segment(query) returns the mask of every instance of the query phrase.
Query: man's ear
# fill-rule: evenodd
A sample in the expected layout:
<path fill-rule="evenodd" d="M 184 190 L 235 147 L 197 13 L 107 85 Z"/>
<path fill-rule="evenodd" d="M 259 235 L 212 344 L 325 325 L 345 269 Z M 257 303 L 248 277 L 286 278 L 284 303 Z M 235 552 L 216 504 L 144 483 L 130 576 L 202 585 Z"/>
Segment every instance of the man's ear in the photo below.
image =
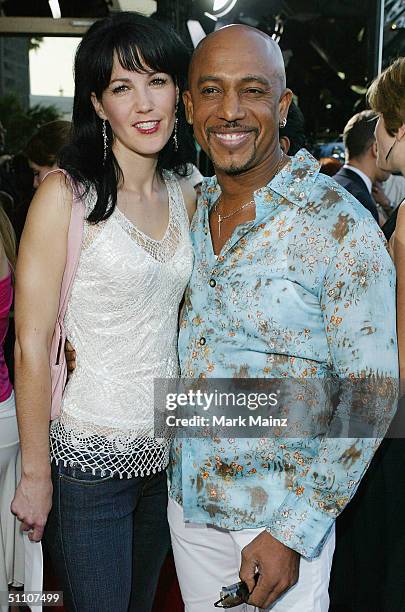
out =
<path fill-rule="evenodd" d="M 285 89 L 280 98 L 279 103 L 279 115 L 280 121 L 284 119 L 284 118 L 287 119 L 288 111 L 290 105 L 292 100 L 293 94 L 291 90 L 287 88 L 288 89 Z"/>
<path fill-rule="evenodd" d="M 375 140 L 371 146 L 371 151 L 372 155 L 376 160 L 377 156 L 377 143 Z"/>
<path fill-rule="evenodd" d="M 102 104 L 93 91 L 91 94 L 91 101 L 93 105 L 95 111 L 99 118 L 103 120 L 107 120 L 107 116 L 105 115 L 104 110 Z"/>
<path fill-rule="evenodd" d="M 185 113 L 187 122 L 191 125 L 193 124 L 193 107 L 191 95 L 189 90 L 187 90 L 183 92 L 183 100 L 185 108 Z"/>
<path fill-rule="evenodd" d="M 286 136 L 281 136 L 279 142 L 280 142 L 280 146 L 282 150 L 287 155 L 290 147 L 290 139 Z"/>

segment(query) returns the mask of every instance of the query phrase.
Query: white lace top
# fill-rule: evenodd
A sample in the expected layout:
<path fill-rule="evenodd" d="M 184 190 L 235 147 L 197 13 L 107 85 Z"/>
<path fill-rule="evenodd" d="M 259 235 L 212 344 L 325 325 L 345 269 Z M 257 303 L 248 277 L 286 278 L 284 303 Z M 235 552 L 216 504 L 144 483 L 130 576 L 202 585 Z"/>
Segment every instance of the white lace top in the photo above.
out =
<path fill-rule="evenodd" d="M 188 217 L 179 183 L 172 174 L 166 173 L 165 180 L 169 196 L 169 224 L 162 240 L 154 240 L 135 227 L 117 207 L 107 220 L 96 225 L 85 222 L 82 251 L 65 319 L 66 332 L 76 351 L 76 367 L 65 389 L 60 417 L 52 423 L 50 431 L 51 456 L 53 460 L 78 465 L 83 469 L 123 477 L 142 476 L 164 469 L 168 462 L 169 441 L 164 438 L 154 438 L 154 422 L 153 381 L 157 378 L 178 377 L 177 332 L 179 305 L 192 270 L 193 255 L 189 232 Z M 94 206 L 95 194 L 86 197 L 87 213 Z"/>

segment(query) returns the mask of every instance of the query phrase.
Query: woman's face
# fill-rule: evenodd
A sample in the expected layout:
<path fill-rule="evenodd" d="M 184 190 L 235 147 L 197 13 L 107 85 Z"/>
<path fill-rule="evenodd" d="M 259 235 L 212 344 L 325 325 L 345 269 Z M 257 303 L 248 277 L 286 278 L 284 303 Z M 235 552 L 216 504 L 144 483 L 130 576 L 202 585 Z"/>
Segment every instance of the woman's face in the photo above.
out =
<path fill-rule="evenodd" d="M 56 168 L 57 167 L 56 163 L 52 166 L 41 166 L 37 164 L 31 160 L 29 160 L 29 165 L 33 171 L 34 176 L 33 185 L 34 189 L 37 189 L 45 177 L 47 173 Z"/>
<path fill-rule="evenodd" d="M 152 72 L 141 73 L 124 69 L 115 56 L 110 82 L 99 100 L 93 95 L 92 101 L 98 115 L 109 122 L 114 134 L 113 150 L 116 155 L 120 150 L 125 149 L 135 152 L 143 156 L 156 156 L 164 147 L 170 138 L 173 131 L 175 118 L 175 109 L 178 96 L 176 87 L 171 76 L 165 73 L 158 73 Z"/>
<path fill-rule="evenodd" d="M 396 165 L 394 161 L 395 157 L 395 149 L 396 137 L 389 134 L 386 129 L 384 119 L 382 115 L 380 115 L 375 128 L 375 134 L 377 145 L 377 167 L 391 172 L 399 169 L 394 166 Z"/>

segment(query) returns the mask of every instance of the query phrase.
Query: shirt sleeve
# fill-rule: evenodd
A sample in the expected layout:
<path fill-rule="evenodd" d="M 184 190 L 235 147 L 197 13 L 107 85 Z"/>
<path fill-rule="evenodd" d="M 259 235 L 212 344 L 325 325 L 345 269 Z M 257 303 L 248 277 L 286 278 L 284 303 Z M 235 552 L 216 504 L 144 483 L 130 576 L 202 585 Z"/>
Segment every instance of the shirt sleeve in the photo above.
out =
<path fill-rule="evenodd" d="M 366 410 L 373 410 L 375 419 L 383 418 L 389 403 L 392 417 L 395 409 L 398 374 L 398 360 L 396 330 L 395 289 L 395 270 L 378 229 L 372 219 L 368 218 L 353 223 L 342 240 L 324 275 L 319 297 L 334 374 L 344 381 L 368 381 L 372 390 L 384 385 L 384 393 L 372 395 Z M 318 556 L 336 518 L 353 496 L 380 442 L 382 437 L 366 437 L 346 438 L 327 436 L 315 441 L 308 469 L 299 474 L 266 530 L 287 546 L 310 558 Z M 341 401 L 336 410 L 339 419 L 339 409 L 348 410 Z"/>

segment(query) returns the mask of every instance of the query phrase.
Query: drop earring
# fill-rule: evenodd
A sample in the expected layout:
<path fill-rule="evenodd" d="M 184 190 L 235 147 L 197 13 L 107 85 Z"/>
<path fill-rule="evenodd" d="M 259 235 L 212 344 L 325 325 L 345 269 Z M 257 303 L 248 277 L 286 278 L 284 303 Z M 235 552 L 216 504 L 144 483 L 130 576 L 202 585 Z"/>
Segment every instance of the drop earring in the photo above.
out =
<path fill-rule="evenodd" d="M 286 124 L 287 124 L 287 120 L 285 116 L 280 122 L 279 125 L 280 128 L 285 128 Z"/>
<path fill-rule="evenodd" d="M 178 124 L 177 107 L 176 109 L 175 120 L 173 136 L 173 143 L 175 152 L 179 151 L 178 150 Z"/>
<path fill-rule="evenodd" d="M 103 144 L 103 162 L 105 163 L 107 157 L 108 145 L 108 138 L 107 133 L 106 120 L 103 120 L 102 130 Z"/>

